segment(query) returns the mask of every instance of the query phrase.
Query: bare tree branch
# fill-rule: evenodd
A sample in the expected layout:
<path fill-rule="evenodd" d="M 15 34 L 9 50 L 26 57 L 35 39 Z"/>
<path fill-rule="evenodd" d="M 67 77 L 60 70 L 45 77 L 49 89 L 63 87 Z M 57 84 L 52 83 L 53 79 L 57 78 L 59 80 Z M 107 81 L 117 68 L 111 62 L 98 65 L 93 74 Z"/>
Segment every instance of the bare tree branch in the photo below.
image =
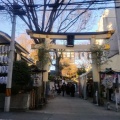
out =
<path fill-rule="evenodd" d="M 26 16 L 23 16 L 19 15 L 19 16 L 31 30 L 39 32 L 50 32 L 55 30 L 57 32 L 66 32 L 71 29 L 74 24 L 75 26 L 75 22 L 76 24 L 79 19 L 81 22 L 80 24 L 83 24 L 84 21 L 84 26 L 88 21 L 88 18 L 86 22 L 85 20 L 83 21 L 81 20 L 80 19 L 81 16 L 88 11 L 90 7 L 96 0 L 87 3 L 82 0 L 83 2 L 75 2 L 77 1 L 72 2 L 72 0 L 54 0 L 54 4 L 52 0 L 37 1 L 33 0 L 14 0 L 18 5 L 22 6 L 22 9 L 27 13 Z M 10 8 L 5 10 L 11 15 L 13 14 L 11 10 L 9 10 L 13 8 L 12 7 L 13 3 L 9 0 L 3 1 L 5 0 L 0 0 L 6 7 L 6 8 Z M 83 3 L 87 4 L 87 5 L 86 9 L 79 12 L 77 8 L 80 8 Z M 72 7 L 70 11 L 65 12 L 66 8 L 69 8 L 69 6 Z M 48 8 L 46 7 L 52 7 L 52 11 L 47 11 Z M 39 9 L 42 8 L 43 10 L 43 12 L 41 12 L 37 9 Z M 84 28 L 83 25 L 81 25 L 80 30 Z M 60 20 L 58 24 L 56 24 L 60 18 L 61 18 L 61 22 Z M 56 27 L 58 29 L 52 29 Z M 74 9 L 72 5 L 76 6 L 74 7 Z M 82 19 L 84 19 L 85 18 L 81 18 Z M 37 42 L 39 40 L 35 41 Z M 41 41 L 41 40 L 39 41 L 40 43 Z M 78 27 L 77 25 L 76 27 Z M 74 14 L 75 13 L 77 14 Z"/>
<path fill-rule="evenodd" d="M 44 8 L 42 21 L 42 27 L 41 31 L 43 31 L 45 22 L 45 18 L 46 8 L 46 0 L 44 0 L 44 6 L 45 4 Z"/>
<path fill-rule="evenodd" d="M 65 32 L 72 26 L 73 26 L 73 25 L 78 19 L 78 18 L 88 10 L 92 4 L 90 4 L 85 10 L 76 17 L 65 26 L 64 28 L 60 29 L 60 28 L 64 22 L 66 20 L 72 12 L 73 12 L 77 9 L 75 9 L 69 13 L 66 17 L 66 19 L 65 18 L 64 21 L 62 21 L 60 26 L 58 30 L 61 31 L 65 29 L 66 29 Z"/>

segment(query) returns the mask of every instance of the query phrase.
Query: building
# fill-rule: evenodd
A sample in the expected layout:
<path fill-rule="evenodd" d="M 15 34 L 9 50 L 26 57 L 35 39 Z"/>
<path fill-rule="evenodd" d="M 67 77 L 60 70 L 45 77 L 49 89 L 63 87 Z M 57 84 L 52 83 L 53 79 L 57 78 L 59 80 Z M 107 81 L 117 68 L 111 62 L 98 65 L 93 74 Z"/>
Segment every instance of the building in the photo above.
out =
<path fill-rule="evenodd" d="M 120 26 L 116 23 L 116 19 L 120 16 L 117 17 L 117 15 L 115 11 L 115 9 L 106 9 L 100 19 L 98 25 L 98 32 L 100 31 L 104 31 L 115 30 L 114 34 L 112 35 L 110 39 L 102 39 L 96 40 L 96 43 L 100 45 L 108 44 L 110 45 L 110 49 L 107 50 L 103 50 L 103 55 L 105 56 L 99 67 L 99 73 L 100 71 L 99 77 L 100 75 L 100 81 L 99 81 L 101 92 L 103 97 L 108 99 L 109 100 L 115 100 L 114 96 L 113 98 L 115 88 L 120 86 L 120 67 L 119 63 L 120 59 L 119 50 L 119 38 L 118 26 Z M 84 99 L 87 99 L 85 98 L 89 97 L 89 92 L 88 88 L 93 84 L 90 84 L 92 83 L 87 80 L 91 78 L 91 82 L 92 78 L 93 77 L 91 73 L 92 72 L 90 69 L 90 71 L 80 76 L 80 80 L 82 84 L 81 85 L 83 92 L 82 91 Z M 98 96 L 98 92 L 96 92 L 96 100 Z M 107 89 L 108 87 L 108 92 L 105 88 L 105 85 Z M 91 86 L 91 91 L 94 91 L 94 88 L 93 90 Z M 107 82 L 108 84 L 106 84 Z M 109 80 L 109 83 L 108 82 Z"/>
<path fill-rule="evenodd" d="M 33 60 L 27 57 L 27 55 L 30 53 L 28 51 L 15 41 L 15 50 L 14 59 L 15 61 L 20 60 L 26 61 L 28 64 L 34 64 Z M 9 51 L 11 38 L 9 35 L 1 31 L 0 32 L 0 55 L 2 56 L 3 55 L 7 56 Z"/>
<path fill-rule="evenodd" d="M 0 32 L 0 93 L 4 93 L 5 92 L 5 88 L 7 81 L 7 77 L 8 69 L 9 65 L 8 67 L 9 54 L 10 46 L 11 37 L 7 34 L 1 31 Z M 14 61 L 17 61 L 22 60 L 26 62 L 30 65 L 30 64 L 34 64 L 34 63 L 31 59 L 27 58 L 27 55 L 30 53 L 25 49 L 21 46 L 21 45 L 16 42 L 15 43 L 15 50 L 14 57 Z"/>
<path fill-rule="evenodd" d="M 115 32 L 113 36 L 108 40 L 106 40 L 110 45 L 110 50 L 108 52 L 108 56 L 107 56 L 109 60 L 108 60 L 107 64 L 105 64 L 101 65 L 101 71 L 104 71 L 106 67 L 107 68 L 112 68 L 112 70 L 116 71 L 120 71 L 120 66 L 119 68 L 118 62 L 120 59 L 119 55 L 118 40 L 118 35 L 117 31 L 116 18 L 115 9 L 106 9 L 99 22 L 99 26 L 98 31 L 105 30 L 103 31 L 111 30 L 115 30 Z"/>
<path fill-rule="evenodd" d="M 98 31 L 99 30 L 103 29 L 104 31 L 109 30 L 115 30 L 115 32 L 112 37 L 108 40 L 107 40 L 109 45 L 110 43 L 110 48 L 107 55 L 108 59 L 107 61 L 103 62 L 104 63 L 100 66 L 101 72 L 100 77 L 101 85 L 102 83 L 104 87 L 105 86 L 110 90 L 106 91 L 103 86 L 103 88 L 103 89 L 100 90 L 103 91 L 103 97 L 107 98 L 108 100 L 112 100 L 115 101 L 115 99 L 114 92 L 116 88 L 120 89 L 120 67 L 119 63 L 120 59 L 119 50 L 120 49 L 119 44 L 119 33 L 118 28 L 120 27 L 118 23 L 117 23 L 119 16 L 120 15 L 116 14 L 119 10 L 120 11 L 119 9 L 106 9 L 99 23 L 102 24 L 102 28 L 99 27 Z M 105 84 L 106 83 L 108 82 L 106 81 L 111 81 L 109 85 Z M 104 45 L 104 42 L 103 43 Z M 110 74 L 107 74 L 108 73 Z M 108 98 L 107 97 L 108 95 Z"/>

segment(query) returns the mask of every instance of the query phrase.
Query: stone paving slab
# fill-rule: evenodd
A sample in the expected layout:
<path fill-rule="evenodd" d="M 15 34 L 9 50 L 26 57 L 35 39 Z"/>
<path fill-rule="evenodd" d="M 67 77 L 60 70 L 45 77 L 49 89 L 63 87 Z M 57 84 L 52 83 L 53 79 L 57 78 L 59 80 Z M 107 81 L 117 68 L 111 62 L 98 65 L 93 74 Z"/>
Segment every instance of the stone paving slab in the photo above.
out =
<path fill-rule="evenodd" d="M 105 107 L 101 107 L 93 104 L 94 103 L 89 102 L 89 101 L 78 98 L 73 98 L 68 96 L 62 97 L 63 96 L 58 96 L 53 99 L 51 99 L 49 100 L 47 105 L 41 110 L 32 110 L 24 112 L 11 112 L 7 113 L 3 112 L 0 112 L 0 120 L 120 120 L 120 111 L 118 112 L 117 112 L 110 110 L 106 110 Z"/>

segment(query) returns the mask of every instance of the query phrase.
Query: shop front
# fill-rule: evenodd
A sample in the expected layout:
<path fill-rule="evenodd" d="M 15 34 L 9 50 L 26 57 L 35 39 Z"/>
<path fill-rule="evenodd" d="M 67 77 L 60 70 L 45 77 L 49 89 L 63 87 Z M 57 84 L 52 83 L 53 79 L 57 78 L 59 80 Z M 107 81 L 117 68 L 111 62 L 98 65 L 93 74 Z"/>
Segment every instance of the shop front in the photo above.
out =
<path fill-rule="evenodd" d="M 120 72 L 114 71 L 110 68 L 106 68 L 104 72 L 100 72 L 100 84 L 101 94 L 101 98 L 103 98 L 107 99 L 107 102 L 112 101 L 116 102 L 116 92 L 119 93 L 120 80 L 119 82 L 120 78 Z M 120 97 L 118 93 L 117 97 L 117 99 L 118 97 L 117 102 L 120 103 Z"/>

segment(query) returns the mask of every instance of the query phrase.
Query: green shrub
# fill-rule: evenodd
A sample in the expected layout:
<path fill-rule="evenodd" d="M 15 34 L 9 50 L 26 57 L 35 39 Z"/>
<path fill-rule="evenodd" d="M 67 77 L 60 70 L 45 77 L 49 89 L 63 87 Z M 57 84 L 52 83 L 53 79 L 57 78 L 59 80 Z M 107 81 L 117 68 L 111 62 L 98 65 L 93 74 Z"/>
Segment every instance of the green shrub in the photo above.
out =
<path fill-rule="evenodd" d="M 79 75 L 81 75 L 86 72 L 85 68 L 78 68 L 77 73 Z"/>
<path fill-rule="evenodd" d="M 29 67 L 26 62 L 22 61 L 15 61 L 13 65 L 13 69 L 12 82 L 12 94 L 16 94 L 20 92 L 27 92 L 31 89 L 32 89 L 31 77 Z"/>

